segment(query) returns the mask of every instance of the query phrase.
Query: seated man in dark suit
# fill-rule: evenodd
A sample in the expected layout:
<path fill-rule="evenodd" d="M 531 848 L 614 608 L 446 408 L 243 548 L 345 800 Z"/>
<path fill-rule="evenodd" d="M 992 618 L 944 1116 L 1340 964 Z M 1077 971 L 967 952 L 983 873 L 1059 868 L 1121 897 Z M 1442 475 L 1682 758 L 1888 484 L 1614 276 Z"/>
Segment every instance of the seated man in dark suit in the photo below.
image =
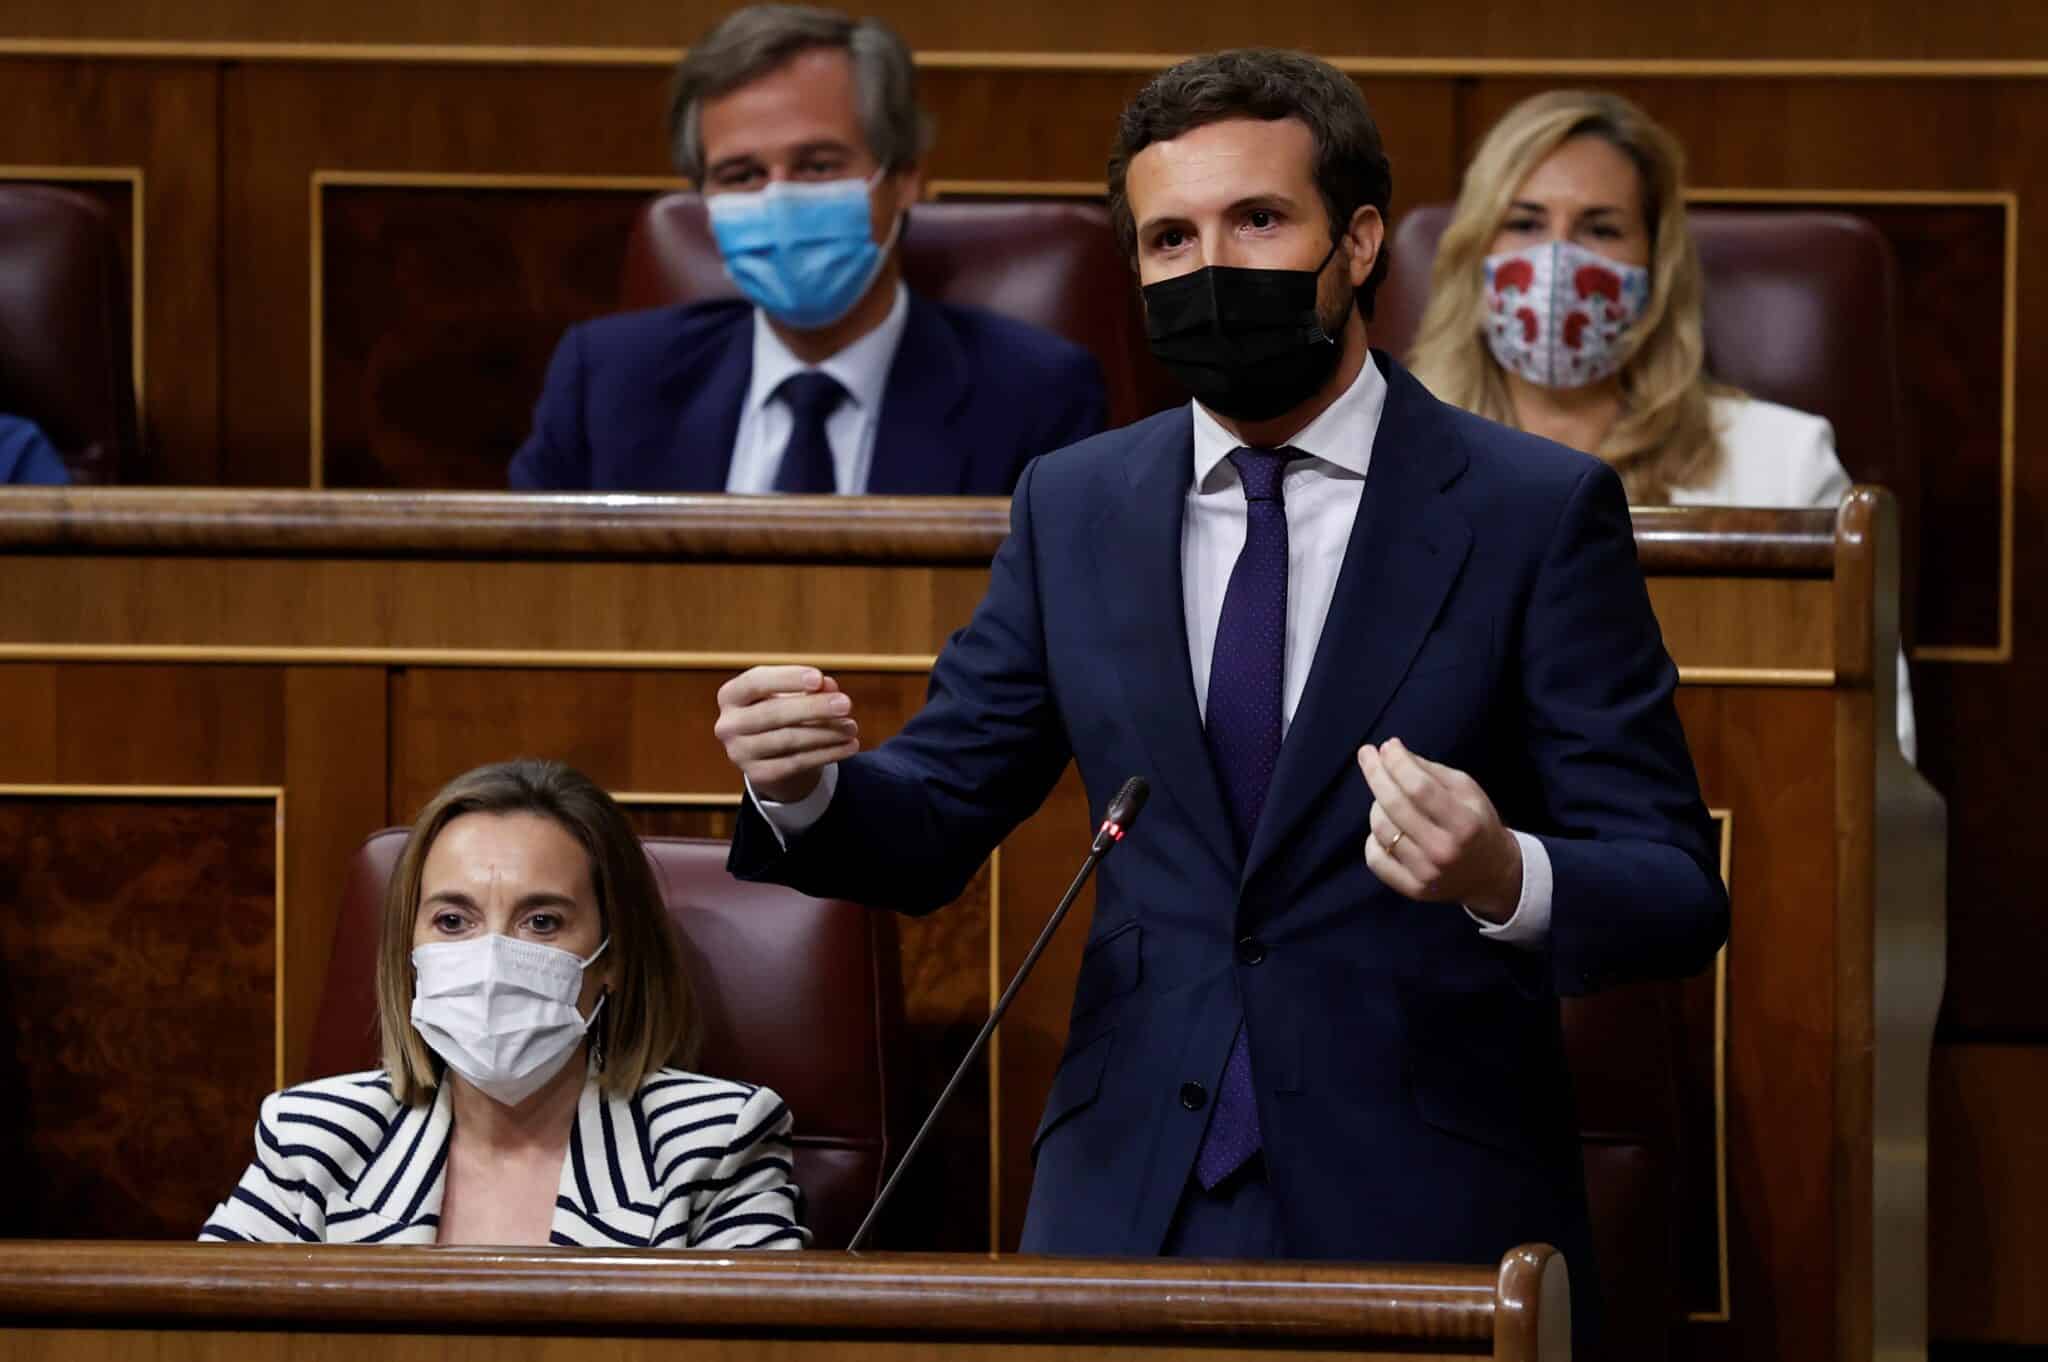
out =
<path fill-rule="evenodd" d="M 900 241 L 908 208 L 920 196 L 928 122 L 916 102 L 911 54 L 885 25 L 811 7 L 759 5 L 733 13 L 687 53 L 678 71 L 670 117 L 675 160 L 702 188 L 726 269 L 748 301 L 717 301 L 608 317 L 571 329 L 553 357 L 530 437 L 511 462 L 510 485 L 520 489 L 1007 495 L 1029 459 L 1099 431 L 1107 420 L 1100 368 L 1085 351 L 1042 330 L 983 311 L 920 299 L 902 284 Z"/>
<path fill-rule="evenodd" d="M 61 456 L 36 424 L 24 418 L 0 414 L 0 484 L 67 484 L 71 479 Z"/>

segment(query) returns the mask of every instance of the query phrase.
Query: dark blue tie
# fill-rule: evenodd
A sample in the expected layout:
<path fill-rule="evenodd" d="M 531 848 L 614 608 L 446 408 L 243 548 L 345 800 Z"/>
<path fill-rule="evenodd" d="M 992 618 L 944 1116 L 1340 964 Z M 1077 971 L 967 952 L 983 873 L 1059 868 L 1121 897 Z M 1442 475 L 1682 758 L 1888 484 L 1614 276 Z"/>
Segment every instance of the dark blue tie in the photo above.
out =
<path fill-rule="evenodd" d="M 1288 461 L 1301 456 L 1295 450 L 1240 449 L 1228 456 L 1239 474 L 1247 500 L 1247 537 L 1229 579 L 1217 629 L 1206 703 L 1205 730 L 1211 757 L 1236 828 L 1240 853 L 1248 852 L 1281 747 L 1289 554 L 1282 484 Z M 1226 1063 L 1213 1112 L 1195 1163 L 1202 1187 L 1211 1189 L 1259 1152 L 1261 1141 L 1247 1040 L 1241 1023 Z"/>
<path fill-rule="evenodd" d="M 775 492 L 832 494 L 837 490 L 835 466 L 826 430 L 826 420 L 848 396 L 846 390 L 834 377 L 819 371 L 804 371 L 790 375 L 778 387 L 775 395 L 791 410 L 794 424 L 774 481 Z"/>

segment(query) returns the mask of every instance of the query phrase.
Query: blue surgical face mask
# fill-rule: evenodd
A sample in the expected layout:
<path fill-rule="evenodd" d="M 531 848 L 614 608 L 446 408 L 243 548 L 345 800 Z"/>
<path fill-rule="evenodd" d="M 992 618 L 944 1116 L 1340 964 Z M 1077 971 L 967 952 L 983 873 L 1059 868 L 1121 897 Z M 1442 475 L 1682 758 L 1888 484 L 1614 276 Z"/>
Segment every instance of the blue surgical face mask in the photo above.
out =
<path fill-rule="evenodd" d="M 872 238 L 870 192 L 883 173 L 879 169 L 873 178 L 819 182 L 774 182 L 759 191 L 717 193 L 704 197 L 712 228 L 728 274 L 747 298 L 779 322 L 801 331 L 834 325 L 854 308 L 879 274 L 897 234 L 893 227 L 888 242 L 878 245 Z"/>

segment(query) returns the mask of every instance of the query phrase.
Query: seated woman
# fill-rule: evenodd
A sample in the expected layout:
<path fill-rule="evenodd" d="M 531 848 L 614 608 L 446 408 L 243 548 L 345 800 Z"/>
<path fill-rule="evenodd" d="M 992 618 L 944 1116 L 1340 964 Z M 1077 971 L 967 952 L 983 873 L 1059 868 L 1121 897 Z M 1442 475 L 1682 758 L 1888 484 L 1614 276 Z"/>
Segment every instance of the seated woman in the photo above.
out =
<path fill-rule="evenodd" d="M 676 938 L 648 858 L 617 804 L 587 778 L 556 762 L 516 761 L 471 770 L 435 795 L 415 824 L 385 894 L 376 985 L 382 1068 L 305 1083 L 265 1099 L 256 1129 L 255 1161 L 201 1230 L 200 1239 L 234 1241 L 543 1244 L 693 1248 L 800 1248 L 807 1240 L 792 1174 L 791 1115 L 773 1091 L 669 1068 L 695 1045 L 693 1005 Z"/>
<path fill-rule="evenodd" d="M 1633 503 L 1833 508 L 1850 486 L 1828 421 L 1715 384 L 1704 370 L 1701 268 L 1683 208 L 1683 153 L 1675 138 L 1627 99 L 1607 93 L 1557 90 L 1523 100 L 1492 127 L 1470 165 L 1434 262 L 1431 295 L 1410 360 L 1416 375 L 1442 400 L 1599 456 L 1618 471 Z M 1897 739 L 1908 762 L 1916 759 L 1916 736 L 1904 656 L 1898 663 Z"/>

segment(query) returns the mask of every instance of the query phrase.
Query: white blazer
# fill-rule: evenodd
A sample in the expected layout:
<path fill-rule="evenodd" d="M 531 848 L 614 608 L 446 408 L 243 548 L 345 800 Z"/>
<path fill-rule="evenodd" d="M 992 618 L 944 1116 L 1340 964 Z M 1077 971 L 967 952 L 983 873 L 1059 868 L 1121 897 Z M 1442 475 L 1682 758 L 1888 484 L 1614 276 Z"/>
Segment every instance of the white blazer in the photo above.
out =
<path fill-rule="evenodd" d="M 593 1075 L 583 1087 L 558 1189 L 550 1242 L 559 1245 L 701 1248 L 802 1248 L 810 1237 L 801 1224 L 801 1193 L 792 1181 L 791 1114 L 772 1090 L 666 1069 L 654 1073 L 629 1097 L 606 1097 Z M 452 1122 L 449 1083 L 442 1082 L 429 1105 L 400 1105 L 383 1070 L 319 1079 L 266 1097 L 256 1127 L 255 1160 L 199 1232 L 201 1241 L 431 1244 L 437 1240 Z"/>
<path fill-rule="evenodd" d="M 1832 425 L 1823 418 L 1756 398 L 1710 398 L 1710 414 L 1723 451 L 1706 483 L 1669 489 L 1674 505 L 1792 508 L 1837 506 L 1853 482 L 1837 456 Z M 1909 764 L 1917 762 L 1917 736 L 1908 671 L 1902 652 L 1897 662 L 1897 738 L 1902 753 Z"/>

